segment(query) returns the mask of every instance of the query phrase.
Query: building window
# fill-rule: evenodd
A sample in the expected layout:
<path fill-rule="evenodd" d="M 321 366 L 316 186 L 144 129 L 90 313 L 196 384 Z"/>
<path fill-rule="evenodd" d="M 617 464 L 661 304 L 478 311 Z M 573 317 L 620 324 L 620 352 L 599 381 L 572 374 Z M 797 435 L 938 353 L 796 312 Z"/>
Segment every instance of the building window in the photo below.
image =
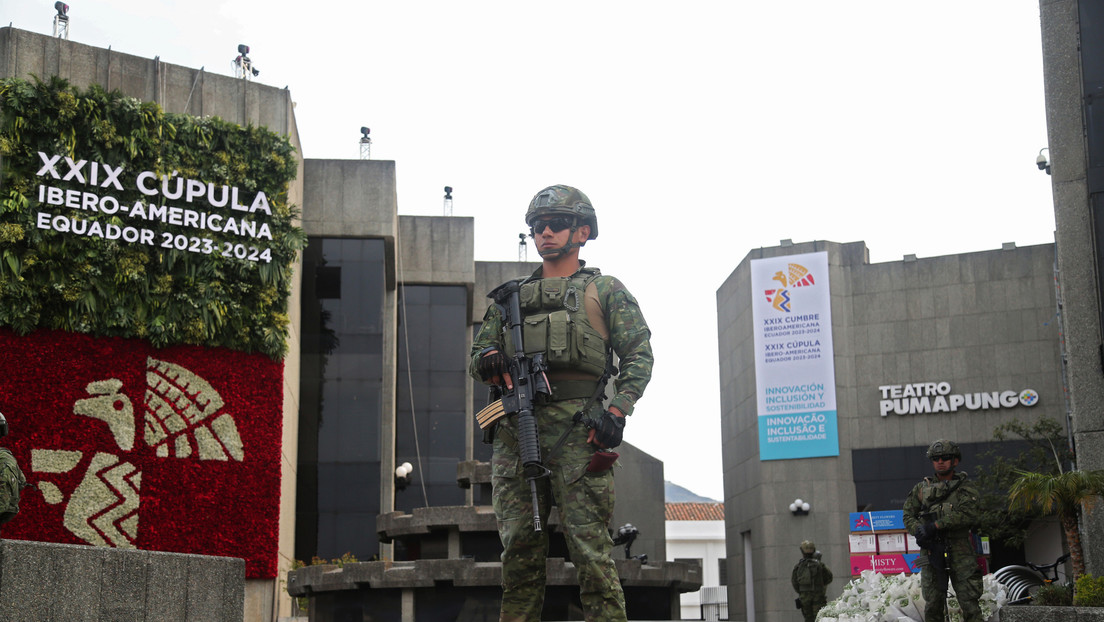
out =
<path fill-rule="evenodd" d="M 302 331 L 295 557 L 306 561 L 315 556 L 330 559 L 349 553 L 362 560 L 371 559 L 380 550 L 374 522 L 380 511 L 380 437 L 385 342 L 394 336 L 384 335 L 385 243 L 379 239 L 346 239 L 311 237 L 303 255 Z"/>
<path fill-rule="evenodd" d="M 717 559 L 718 575 L 719 579 L 718 584 L 722 586 L 726 586 L 728 582 L 727 579 L 727 559 L 723 557 Z"/>
<path fill-rule="evenodd" d="M 466 339 L 468 312 L 467 290 L 464 286 L 403 284 L 399 289 L 398 363 L 395 438 L 396 463 L 409 462 L 415 467 L 412 486 L 396 494 L 395 510 L 407 512 L 426 506 L 455 506 L 464 504 L 464 490 L 457 485 L 456 465 L 466 454 L 467 430 L 471 423 L 465 409 L 468 381 L 467 369 L 469 353 Z"/>

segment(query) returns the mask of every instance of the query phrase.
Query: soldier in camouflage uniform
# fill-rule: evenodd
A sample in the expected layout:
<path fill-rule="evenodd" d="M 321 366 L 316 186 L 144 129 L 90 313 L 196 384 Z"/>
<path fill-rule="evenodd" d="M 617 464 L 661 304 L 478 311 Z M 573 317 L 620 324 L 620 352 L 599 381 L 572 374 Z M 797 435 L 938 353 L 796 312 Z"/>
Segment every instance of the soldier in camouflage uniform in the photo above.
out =
<path fill-rule="evenodd" d="M 961 458 L 961 452 L 956 443 L 946 440 L 937 440 L 930 445 L 927 455 L 935 470 L 935 477 L 927 477 L 912 489 L 904 504 L 904 523 L 909 532 L 913 534 L 922 550 L 917 562 L 922 568 L 922 592 L 925 602 L 924 622 L 945 622 L 948 578 L 953 586 L 962 611 L 964 622 L 983 622 L 978 602 L 983 590 L 982 575 L 975 549 L 970 539 L 970 530 L 977 522 L 980 513 L 978 492 L 967 480 L 967 473 L 954 471 Z"/>
<path fill-rule="evenodd" d="M 812 541 L 806 540 L 801 543 L 802 558 L 795 566 L 791 574 L 791 582 L 794 590 L 799 594 L 798 603 L 804 617 L 805 622 L 814 622 L 817 614 L 827 603 L 826 593 L 827 585 L 833 581 L 833 575 L 829 568 L 818 559 L 815 545 Z"/>
<path fill-rule="evenodd" d="M 545 188 L 534 197 L 525 216 L 543 265 L 520 283 L 521 314 L 526 317 L 523 339 L 527 354 L 543 353 L 552 395 L 540 397 L 534 408 L 542 459 L 550 474 L 537 480 L 541 523 L 545 524 L 553 501 L 559 508 L 561 524 L 577 574 L 586 621 L 626 621 L 625 602 L 617 571 L 610 554 L 613 544 L 608 528 L 614 505 L 613 453 L 605 452 L 621 444 L 624 425 L 650 379 L 653 361 L 649 330 L 635 299 L 619 280 L 588 267 L 578 257 L 581 246 L 598 235 L 596 215 L 587 196 L 573 187 L 558 185 Z M 492 463 L 493 505 L 504 550 L 501 557 L 503 594 L 500 621 L 540 621 L 544 601 L 548 531 L 534 531 L 530 489 L 517 448 L 516 417 L 508 416 L 495 422 Z M 491 304 L 473 344 L 470 372 L 485 383 L 513 388 L 506 357 L 514 354 L 500 308 Z M 618 357 L 620 370 L 616 375 L 614 395 L 603 409 L 600 380 L 607 370 L 613 371 L 611 352 Z M 583 426 L 573 416 L 589 406 Z M 592 460 L 598 451 L 610 460 L 605 465 Z"/>

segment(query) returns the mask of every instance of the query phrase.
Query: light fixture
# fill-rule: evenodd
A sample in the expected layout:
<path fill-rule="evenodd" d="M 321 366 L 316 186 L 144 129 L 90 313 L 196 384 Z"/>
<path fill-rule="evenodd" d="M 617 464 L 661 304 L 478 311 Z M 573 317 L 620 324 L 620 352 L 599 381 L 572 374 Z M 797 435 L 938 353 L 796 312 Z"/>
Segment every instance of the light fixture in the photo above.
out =
<path fill-rule="evenodd" d="M 403 490 L 410 484 L 411 480 L 410 476 L 413 470 L 412 466 L 409 462 L 405 462 L 395 468 L 395 483 L 397 490 Z"/>
<path fill-rule="evenodd" d="M 361 142 L 370 141 L 369 135 L 370 133 L 370 128 L 362 126 L 360 129 L 362 135 Z"/>
<path fill-rule="evenodd" d="M 797 497 L 789 506 L 789 509 L 794 516 L 801 516 L 808 515 L 811 507 L 809 503 Z"/>
<path fill-rule="evenodd" d="M 1051 166 L 1047 156 L 1042 153 L 1045 151 L 1049 151 L 1049 148 L 1045 147 L 1040 150 L 1036 160 L 1037 167 L 1042 171 L 1045 171 L 1049 176 L 1051 173 Z"/>
<path fill-rule="evenodd" d="M 57 11 L 57 15 L 61 17 L 65 17 L 69 9 L 69 5 L 65 4 L 59 0 L 55 3 L 54 7 Z"/>
<path fill-rule="evenodd" d="M 444 198 L 448 200 L 451 200 L 452 198 L 451 194 L 453 190 L 451 186 L 445 186 L 444 189 L 445 194 Z"/>

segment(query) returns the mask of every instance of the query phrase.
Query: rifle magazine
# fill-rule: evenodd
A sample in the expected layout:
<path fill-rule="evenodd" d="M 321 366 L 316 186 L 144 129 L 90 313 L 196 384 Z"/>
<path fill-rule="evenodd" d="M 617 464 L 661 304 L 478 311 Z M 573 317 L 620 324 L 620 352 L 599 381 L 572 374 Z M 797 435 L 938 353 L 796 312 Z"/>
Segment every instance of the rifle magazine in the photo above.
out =
<path fill-rule="evenodd" d="M 493 401 L 476 414 L 476 419 L 480 429 L 485 429 L 506 414 L 503 404 L 501 399 Z"/>

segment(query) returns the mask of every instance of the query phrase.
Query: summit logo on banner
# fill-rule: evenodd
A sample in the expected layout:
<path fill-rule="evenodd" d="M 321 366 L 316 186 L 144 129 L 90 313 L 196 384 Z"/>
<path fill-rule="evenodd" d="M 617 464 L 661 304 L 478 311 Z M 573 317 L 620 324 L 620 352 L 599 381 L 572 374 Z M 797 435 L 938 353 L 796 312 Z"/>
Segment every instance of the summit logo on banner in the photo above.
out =
<path fill-rule="evenodd" d="M 762 460 L 789 459 L 839 455 L 827 252 L 753 260 L 750 264 L 753 291 L 762 293 L 753 297 L 753 311 L 760 454 Z"/>

